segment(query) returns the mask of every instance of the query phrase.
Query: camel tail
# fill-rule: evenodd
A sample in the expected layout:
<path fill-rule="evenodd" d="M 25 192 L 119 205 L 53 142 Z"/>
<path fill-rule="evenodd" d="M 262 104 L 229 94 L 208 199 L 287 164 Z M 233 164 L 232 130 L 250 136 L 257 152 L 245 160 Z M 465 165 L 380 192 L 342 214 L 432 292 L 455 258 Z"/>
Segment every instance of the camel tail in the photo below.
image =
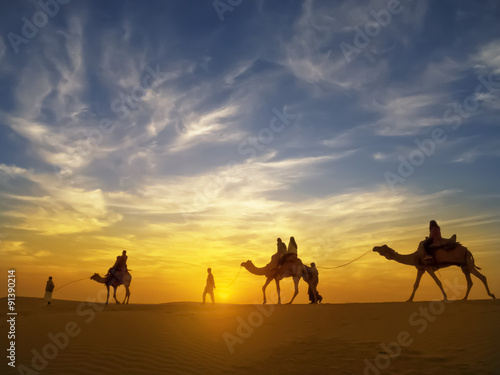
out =
<path fill-rule="evenodd" d="M 471 258 L 473 267 L 479 270 L 481 270 L 481 268 L 475 265 L 475 262 L 473 254 L 468 250 L 467 249 L 467 253 L 470 257 Z"/>

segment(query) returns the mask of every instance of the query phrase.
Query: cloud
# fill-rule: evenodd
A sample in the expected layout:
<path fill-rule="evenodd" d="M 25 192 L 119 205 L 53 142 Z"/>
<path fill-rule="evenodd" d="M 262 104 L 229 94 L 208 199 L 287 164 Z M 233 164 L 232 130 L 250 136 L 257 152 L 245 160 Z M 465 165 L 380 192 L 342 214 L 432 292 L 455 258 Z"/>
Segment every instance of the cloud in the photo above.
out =
<path fill-rule="evenodd" d="M 472 59 L 479 64 L 485 66 L 495 74 L 500 74 L 500 40 L 495 40 L 480 47 L 478 53 Z"/>
<path fill-rule="evenodd" d="M 422 128 L 437 126 L 443 123 L 442 116 L 436 116 L 435 107 L 440 105 L 443 101 L 443 95 L 438 93 L 420 94 L 403 96 L 397 91 L 390 94 L 384 99 L 382 98 L 372 104 L 372 108 L 382 114 L 382 117 L 375 122 L 372 126 L 374 126 L 377 134 L 387 136 L 417 134 L 422 132 Z"/>
<path fill-rule="evenodd" d="M 3 215 L 10 218 L 11 222 L 3 225 L 6 227 L 38 232 L 48 235 L 68 233 L 75 233 L 95 231 L 120 221 L 123 216 L 108 210 L 104 195 L 100 189 L 91 190 L 67 186 L 63 181 L 56 179 L 51 175 L 38 174 L 19 167 L 0 164 L 0 177 L 4 175 L 13 178 L 22 177 L 26 180 L 20 180 L 16 183 L 21 187 L 28 182 L 34 185 L 31 195 L 25 195 L 13 192 L 9 193 L 2 193 L 4 201 L 9 202 L 10 209 L 3 212 Z"/>
<path fill-rule="evenodd" d="M 444 110 L 474 93 L 477 72 L 498 72 L 498 43 L 460 28 L 453 22 L 433 23 L 426 13 L 438 14 L 440 5 L 424 1 L 403 3 L 404 9 L 348 64 L 339 43 L 353 43 L 357 31 L 388 5 L 387 0 L 326 2 L 308 0 L 291 6 L 260 1 L 261 13 L 251 12 L 227 34 L 218 24 L 191 25 L 192 9 L 180 3 L 175 12 L 158 12 L 162 17 L 151 16 L 151 7 L 136 8 L 122 7 L 110 19 L 97 3 L 68 9 L 60 22 L 51 22 L 24 50 L 24 58 L 3 58 L 3 78 L 8 82 L 0 90 L 9 99 L 2 102 L 0 116 L 4 153 L 0 170 L 3 252 L 23 264 L 60 256 L 66 270 L 87 261 L 93 268 L 100 267 L 118 247 L 132 250 L 135 270 L 176 283 L 181 276 L 190 278 L 209 264 L 216 264 L 219 276 L 231 278 L 240 261 L 250 257 L 264 265 L 275 250 L 275 237 L 296 236 L 304 262 L 316 260 L 325 265 L 353 258 L 384 242 L 412 250 L 426 234 L 429 217 L 437 218 L 445 231 L 456 226 L 469 235 L 485 229 L 481 238 L 491 238 L 493 231 L 482 226 L 497 223 L 497 198 L 482 194 L 479 207 L 473 194 L 493 191 L 496 181 L 494 173 L 472 189 L 463 181 L 462 171 L 481 164 L 474 172 L 494 171 L 496 156 L 497 92 L 479 93 L 475 97 L 482 105 L 466 119 L 473 125 L 459 129 L 467 134 L 448 133 L 449 139 L 396 193 L 384 188 L 383 168 L 416 149 L 415 136 L 421 139 L 435 126 L 442 126 Z M 269 129 L 277 109 L 297 116 L 252 155 L 239 152 L 239 146 L 257 138 L 263 129 Z M 137 100 L 131 97 L 149 71 L 157 68 L 163 73 L 161 83 Z M 101 119 L 112 119 L 114 128 L 107 133 L 98 128 Z M 365 258 L 359 265 L 363 272 L 378 259 Z M 455 140 L 466 135 L 467 143 Z M 13 60 L 18 71 L 11 74 Z M 115 106 L 122 99 L 121 111 Z"/>
<path fill-rule="evenodd" d="M 238 113 L 238 107 L 234 105 L 232 106 L 226 106 L 222 108 L 218 108 L 211 112 L 197 115 L 192 113 L 182 120 L 184 124 L 181 134 L 176 141 L 171 147 L 170 151 L 175 152 L 188 149 L 202 142 L 209 142 L 213 144 L 230 140 L 238 140 L 238 135 L 235 137 L 230 128 L 231 124 Z M 223 131 L 229 128 L 229 131 Z"/>
<path fill-rule="evenodd" d="M 390 155 L 388 155 L 382 152 L 377 152 L 372 155 L 373 159 L 378 160 L 383 160 L 388 158 L 392 156 Z"/>
<path fill-rule="evenodd" d="M 297 78 L 309 83 L 319 83 L 324 82 L 332 84 L 344 89 L 359 89 L 366 84 L 377 79 L 380 67 L 383 71 L 383 66 L 372 69 L 369 75 L 366 70 L 358 69 L 356 77 L 346 74 L 350 67 L 338 48 L 331 48 L 337 45 L 337 35 L 342 28 L 342 24 L 346 24 L 359 13 L 363 13 L 363 9 L 352 8 L 347 10 L 344 5 L 326 7 L 318 5 L 311 0 L 307 0 L 303 5 L 301 14 L 294 26 L 294 35 L 286 45 L 286 60 L 283 62 Z M 368 14 L 368 7 L 365 14 Z"/>
<path fill-rule="evenodd" d="M 343 148 L 351 146 L 355 141 L 352 135 L 352 131 L 348 131 L 350 132 L 345 132 L 333 138 L 321 141 L 321 144 L 333 148 Z"/>
<path fill-rule="evenodd" d="M 461 150 L 451 161 L 455 163 L 460 163 L 471 164 L 477 161 L 478 159 L 488 157 L 500 157 L 500 142 L 494 140 L 486 140 L 479 145 L 470 145 L 466 147 L 466 145 L 461 145 L 460 150 Z M 463 150 L 464 148 L 469 148 L 465 151 Z"/>

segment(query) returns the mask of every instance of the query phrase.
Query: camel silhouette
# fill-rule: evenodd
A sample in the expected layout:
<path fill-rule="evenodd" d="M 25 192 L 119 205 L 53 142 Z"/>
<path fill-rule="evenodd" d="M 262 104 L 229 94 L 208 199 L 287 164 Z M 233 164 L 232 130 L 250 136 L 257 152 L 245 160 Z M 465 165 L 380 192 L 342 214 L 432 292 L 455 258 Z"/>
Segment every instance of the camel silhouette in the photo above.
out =
<path fill-rule="evenodd" d="M 489 296 L 495 299 L 495 295 L 491 293 L 488 286 L 486 277 L 477 270 L 481 269 L 475 265 L 474 258 L 471 252 L 465 247 L 458 242 L 452 250 L 437 249 L 434 254 L 434 259 L 431 261 L 424 260 L 425 256 L 424 241 L 421 241 L 416 252 L 409 254 L 400 254 L 386 245 L 373 248 L 373 251 L 378 253 L 389 260 L 393 260 L 399 263 L 416 267 L 417 271 L 417 276 L 413 287 L 413 291 L 407 302 L 412 302 L 414 297 L 422 276 L 426 272 L 431 276 L 441 290 L 444 300 L 447 300 L 447 296 L 444 290 L 441 282 L 435 274 L 436 270 L 450 266 L 456 266 L 460 267 L 466 278 L 467 284 L 467 290 L 463 300 L 467 300 L 470 291 L 473 284 L 470 274 L 471 273 L 480 279 L 483 283 Z"/>
<path fill-rule="evenodd" d="M 295 289 L 293 297 L 288 304 L 291 304 L 299 292 L 298 285 L 301 278 L 305 280 L 314 292 L 316 296 L 316 287 L 309 280 L 308 274 L 302 262 L 299 258 L 289 258 L 282 266 L 278 267 L 278 258 L 275 253 L 272 258 L 271 262 L 265 266 L 260 268 L 255 266 L 251 260 L 241 263 L 242 268 L 243 267 L 253 274 L 266 277 L 266 281 L 262 288 L 263 294 L 263 304 L 267 303 L 266 295 L 265 292 L 267 287 L 272 280 L 275 280 L 278 297 L 278 304 L 281 304 L 280 287 L 279 283 L 282 278 L 289 277 L 293 278 Z"/>
<path fill-rule="evenodd" d="M 110 288 L 111 285 L 114 289 L 113 297 L 118 305 L 120 303 L 116 297 L 116 290 L 119 285 L 124 285 L 126 290 L 126 294 L 123 303 L 128 305 L 130 294 L 130 290 L 129 288 L 131 283 L 132 277 L 130 273 L 126 271 L 123 276 L 123 282 L 121 282 L 116 278 L 112 276 L 104 278 L 97 273 L 90 277 L 90 279 L 95 281 L 99 283 L 105 284 L 107 289 L 107 296 L 106 305 L 108 304 Z"/>

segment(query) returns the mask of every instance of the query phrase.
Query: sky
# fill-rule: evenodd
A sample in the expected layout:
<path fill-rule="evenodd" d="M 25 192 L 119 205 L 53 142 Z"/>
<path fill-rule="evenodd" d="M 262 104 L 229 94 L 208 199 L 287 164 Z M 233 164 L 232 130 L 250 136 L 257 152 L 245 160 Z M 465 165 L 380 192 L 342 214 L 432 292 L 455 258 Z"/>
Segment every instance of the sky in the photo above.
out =
<path fill-rule="evenodd" d="M 131 303 L 150 303 L 200 300 L 209 266 L 215 275 L 217 301 L 231 303 L 259 303 L 264 279 L 240 269 L 240 263 L 249 259 L 263 267 L 276 250 L 276 238 L 296 237 L 299 257 L 307 264 L 314 261 L 320 268 L 319 291 L 329 303 L 400 301 L 408 299 L 416 274 L 415 268 L 391 262 L 372 252 L 350 265 L 333 269 L 385 243 L 401 253 L 412 253 L 428 233 L 428 220 L 437 219 L 445 238 L 456 233 L 488 278 L 492 292 L 500 293 L 499 225 L 500 221 L 499 163 L 500 151 L 500 4 L 495 1 L 244 1 L 130 1 L 1 1 L 0 8 L 0 273 L 16 269 L 18 295 L 42 297 L 48 275 L 57 286 L 98 273 L 104 274 L 124 248 L 132 274 Z M 56 291 L 53 298 L 84 300 L 96 296 L 104 286 L 84 279 Z M 415 300 L 440 299 L 440 291 L 429 276 L 424 276 Z M 441 270 L 438 277 L 462 288 L 466 281 L 459 268 Z M 471 298 L 488 298 L 483 287 L 476 278 Z M 293 283 L 289 278 L 282 281 L 283 300 L 290 299 Z M 307 303 L 307 286 L 302 280 L 297 303 Z M 274 285 L 268 286 L 270 299 L 275 299 Z"/>

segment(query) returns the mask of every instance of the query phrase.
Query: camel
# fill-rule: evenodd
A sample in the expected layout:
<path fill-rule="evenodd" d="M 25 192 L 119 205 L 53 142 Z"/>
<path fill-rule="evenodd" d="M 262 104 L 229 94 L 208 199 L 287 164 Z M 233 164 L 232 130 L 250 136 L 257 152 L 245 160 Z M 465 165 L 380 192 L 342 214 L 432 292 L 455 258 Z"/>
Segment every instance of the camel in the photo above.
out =
<path fill-rule="evenodd" d="M 389 260 L 394 260 L 399 263 L 416 267 L 417 269 L 417 276 L 413 287 L 413 291 L 407 302 L 412 302 L 414 297 L 422 276 L 426 272 L 431 276 L 441 290 L 444 300 L 447 301 L 447 296 L 444 290 L 441 282 L 435 274 L 436 270 L 450 266 L 459 266 L 465 275 L 467 283 L 467 290 L 465 296 L 462 300 L 467 300 L 470 291 L 473 284 L 470 274 L 474 275 L 482 281 L 489 296 L 495 299 L 495 295 L 491 293 L 488 286 L 486 277 L 477 270 L 481 269 L 475 265 L 474 258 L 471 252 L 465 247 L 458 242 L 452 250 L 436 249 L 433 260 L 429 261 L 424 260 L 425 255 L 424 240 L 419 245 L 418 250 L 411 254 L 400 254 L 386 245 L 373 248 L 373 251 L 378 253 Z"/>
<path fill-rule="evenodd" d="M 262 268 L 256 267 L 250 259 L 240 265 L 253 274 L 266 276 L 266 281 L 262 288 L 263 294 L 263 304 L 267 303 L 265 291 L 267 287 L 273 279 L 275 280 L 278 297 L 278 304 L 281 304 L 280 287 L 279 281 L 283 278 L 288 277 L 292 277 L 294 282 L 295 288 L 294 295 L 288 304 L 291 304 L 299 292 L 298 285 L 301 278 L 303 278 L 309 285 L 316 296 L 316 287 L 312 284 L 309 283 L 308 274 L 305 267 L 300 259 L 295 257 L 295 259 L 290 259 L 283 264 L 280 268 L 278 268 L 276 254 L 272 258 L 271 262 Z"/>
<path fill-rule="evenodd" d="M 131 282 L 132 276 L 127 270 L 123 276 L 123 283 L 114 277 L 107 277 L 103 278 L 97 273 L 90 277 L 90 279 L 95 281 L 99 283 L 105 284 L 107 289 L 107 296 L 106 305 L 108 304 L 110 288 L 110 284 L 114 289 L 113 299 L 114 298 L 117 304 L 121 303 L 116 299 L 116 291 L 117 287 L 123 284 L 125 286 L 126 292 L 125 298 L 122 303 L 128 304 L 130 295 L 130 289 L 129 289 Z"/>

